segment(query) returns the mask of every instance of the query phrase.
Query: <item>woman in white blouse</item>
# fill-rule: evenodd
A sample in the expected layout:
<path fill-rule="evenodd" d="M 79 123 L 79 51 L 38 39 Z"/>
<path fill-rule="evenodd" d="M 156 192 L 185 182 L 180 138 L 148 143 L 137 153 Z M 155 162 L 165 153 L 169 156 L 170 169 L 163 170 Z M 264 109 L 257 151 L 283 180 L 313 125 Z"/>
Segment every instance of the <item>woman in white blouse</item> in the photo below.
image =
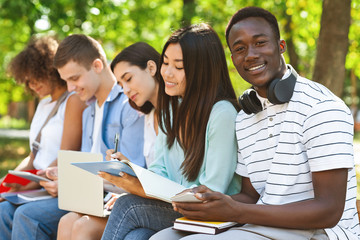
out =
<path fill-rule="evenodd" d="M 29 138 L 31 151 L 28 157 L 23 160 L 14 170 L 33 170 L 31 169 L 43 170 L 51 166 L 57 166 L 57 153 L 59 149 L 72 150 L 79 150 L 81 146 L 82 122 L 82 112 L 85 105 L 76 95 L 71 93 L 67 94 L 67 89 L 66 82 L 61 79 L 57 71 L 53 66 L 53 59 L 59 43 L 52 37 L 43 37 L 31 41 L 26 48 L 15 57 L 9 64 L 9 71 L 18 84 L 24 84 L 27 90 L 40 99 L 40 100 L 30 126 L 30 134 Z M 32 182 L 25 186 L 13 183 L 3 185 L 10 188 L 10 191 L 17 191 L 33 189 L 41 187 L 37 183 Z M 47 118 L 61 96 L 66 96 L 65 100 L 61 103 L 55 115 L 44 125 Z M 34 155 L 33 143 L 41 130 L 41 136 L 38 151 Z M 49 187 L 48 191 L 51 195 L 56 196 L 58 192 Z"/>
<path fill-rule="evenodd" d="M 156 50 L 146 43 L 142 42 L 138 42 L 122 50 L 113 60 L 110 66 L 118 82 L 123 88 L 124 93 L 128 96 L 130 105 L 139 111 L 145 114 L 144 139 L 144 153 L 147 167 L 154 159 L 154 147 L 156 138 L 158 131 L 158 122 L 155 114 L 158 94 L 158 89 L 160 78 L 159 65 L 160 59 L 160 55 Z M 108 218 L 104 218 L 93 216 L 78 214 L 80 213 L 70 212 L 61 218 L 59 225 L 57 240 L 66 239 L 86 239 L 91 240 L 100 239 L 105 228 Z M 122 159 L 127 158 L 118 152 L 111 157 Z M 116 198 L 114 197 L 106 204 L 111 208 L 113 203 L 115 203 Z M 109 161 L 111 154 L 114 150 L 107 150 L 107 157 Z"/>
<path fill-rule="evenodd" d="M 21 162 L 14 170 L 40 170 L 36 173 L 44 176 L 46 168 L 46 176 L 54 181 L 40 181 L 41 186 L 45 188 L 48 193 L 54 197 L 57 197 L 57 177 L 49 166 L 57 166 L 57 153 L 59 149 L 68 150 L 80 150 L 81 145 L 82 127 L 82 112 L 86 105 L 75 94 L 67 92 L 66 83 L 60 77 L 57 71 L 53 66 L 53 59 L 58 47 L 58 43 L 54 38 L 48 37 L 43 37 L 30 42 L 27 47 L 12 60 L 9 66 L 9 71 L 18 84 L 23 84 L 36 96 L 40 99 L 30 129 L 30 143 L 31 151 L 28 157 Z M 27 210 L 41 208 L 47 205 L 58 206 L 57 198 L 52 198 L 47 201 L 34 201 L 26 203 L 22 205 L 14 205 L 7 201 L 0 200 L 0 225 L 1 239 L 14 239 L 27 234 L 19 231 L 30 228 L 34 225 L 36 225 L 35 221 L 40 218 L 45 224 L 59 218 L 65 213 L 60 211 L 32 216 L 34 221 L 25 221 Z M 39 183 L 31 182 L 25 186 L 13 183 L 4 185 L 6 187 L 10 187 L 10 191 L 19 191 L 40 188 Z M 57 226 L 55 223 L 53 229 L 47 229 L 47 232 L 52 238 L 57 231 Z M 57 104 L 59 103 L 56 113 L 50 114 Z M 33 143 L 36 138 L 38 144 L 34 147 Z M 40 131 L 41 139 L 37 138 Z M 32 229 L 32 231 L 37 231 L 37 229 Z"/>

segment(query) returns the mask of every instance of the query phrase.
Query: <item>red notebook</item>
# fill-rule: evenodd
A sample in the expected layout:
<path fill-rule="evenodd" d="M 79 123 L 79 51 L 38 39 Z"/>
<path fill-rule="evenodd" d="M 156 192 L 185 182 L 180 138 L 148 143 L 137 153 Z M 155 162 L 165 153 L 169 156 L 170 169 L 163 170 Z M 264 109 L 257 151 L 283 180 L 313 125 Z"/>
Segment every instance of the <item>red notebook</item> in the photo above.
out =
<path fill-rule="evenodd" d="M 7 174 L 4 180 L 0 185 L 0 193 L 6 192 L 10 190 L 10 188 L 3 185 L 4 181 L 6 183 L 16 183 L 20 184 L 24 186 L 28 184 L 30 181 L 30 180 L 10 174 Z M 32 170 L 22 170 L 28 172 L 35 174 L 39 170 L 34 169 Z"/>

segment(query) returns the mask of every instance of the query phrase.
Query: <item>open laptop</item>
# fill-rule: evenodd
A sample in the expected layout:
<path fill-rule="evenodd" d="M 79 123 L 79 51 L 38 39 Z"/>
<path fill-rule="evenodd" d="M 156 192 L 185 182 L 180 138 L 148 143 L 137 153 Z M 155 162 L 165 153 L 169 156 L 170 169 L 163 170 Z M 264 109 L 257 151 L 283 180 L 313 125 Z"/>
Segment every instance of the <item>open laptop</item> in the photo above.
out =
<path fill-rule="evenodd" d="M 102 154 L 91 153 L 75 151 L 70 151 L 60 150 L 58 153 L 58 204 L 60 209 L 102 217 L 109 215 L 109 211 L 104 208 L 104 190 L 103 179 L 91 173 L 70 164 L 76 162 L 96 162 L 103 161 L 103 157 Z"/>

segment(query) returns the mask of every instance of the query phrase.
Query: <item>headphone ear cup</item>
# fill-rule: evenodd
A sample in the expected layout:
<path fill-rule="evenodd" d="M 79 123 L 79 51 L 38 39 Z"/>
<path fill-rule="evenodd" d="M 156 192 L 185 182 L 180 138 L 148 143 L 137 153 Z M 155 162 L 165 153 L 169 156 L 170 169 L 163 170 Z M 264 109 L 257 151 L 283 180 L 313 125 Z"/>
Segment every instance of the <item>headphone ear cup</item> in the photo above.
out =
<path fill-rule="evenodd" d="M 267 97 L 270 102 L 274 104 L 282 104 L 290 101 L 291 98 L 293 94 L 295 85 L 296 84 L 297 74 L 294 69 L 290 66 L 289 66 L 291 73 L 287 78 L 283 79 L 273 79 L 268 86 L 267 93 Z"/>
<path fill-rule="evenodd" d="M 278 89 L 277 86 L 277 85 L 280 80 L 281 79 L 275 79 L 269 83 L 267 90 L 267 98 L 271 103 L 276 104 L 281 104 L 277 97 L 276 90 Z"/>
<path fill-rule="evenodd" d="M 256 91 L 253 89 L 247 89 L 239 98 L 239 103 L 241 107 L 246 114 L 258 113 L 258 112 L 262 111 L 262 106 L 260 101 L 257 97 L 256 95 Z"/>

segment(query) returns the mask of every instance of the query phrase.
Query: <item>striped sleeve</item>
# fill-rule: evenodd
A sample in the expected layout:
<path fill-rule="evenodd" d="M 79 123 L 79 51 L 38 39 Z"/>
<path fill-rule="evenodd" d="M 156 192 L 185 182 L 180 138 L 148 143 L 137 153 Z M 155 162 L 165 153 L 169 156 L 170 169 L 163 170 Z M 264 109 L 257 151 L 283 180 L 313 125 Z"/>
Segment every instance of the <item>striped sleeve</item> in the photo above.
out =
<path fill-rule="evenodd" d="M 352 168 L 354 163 L 353 160 L 353 148 L 352 144 L 353 140 L 353 119 L 350 111 L 342 102 L 334 100 L 329 100 L 318 102 L 311 110 L 304 121 L 303 129 L 304 143 L 306 147 L 310 168 L 312 172 L 343 168 Z"/>
<path fill-rule="evenodd" d="M 243 139 L 241 138 L 245 137 L 242 135 L 243 125 L 242 119 L 244 115 L 244 112 L 242 111 L 237 115 L 236 119 L 236 123 L 235 125 L 237 142 L 238 146 L 237 153 L 237 161 L 236 174 L 237 174 L 244 177 L 249 177 L 245 163 L 241 153 L 241 149 L 245 146 L 242 146 Z"/>

